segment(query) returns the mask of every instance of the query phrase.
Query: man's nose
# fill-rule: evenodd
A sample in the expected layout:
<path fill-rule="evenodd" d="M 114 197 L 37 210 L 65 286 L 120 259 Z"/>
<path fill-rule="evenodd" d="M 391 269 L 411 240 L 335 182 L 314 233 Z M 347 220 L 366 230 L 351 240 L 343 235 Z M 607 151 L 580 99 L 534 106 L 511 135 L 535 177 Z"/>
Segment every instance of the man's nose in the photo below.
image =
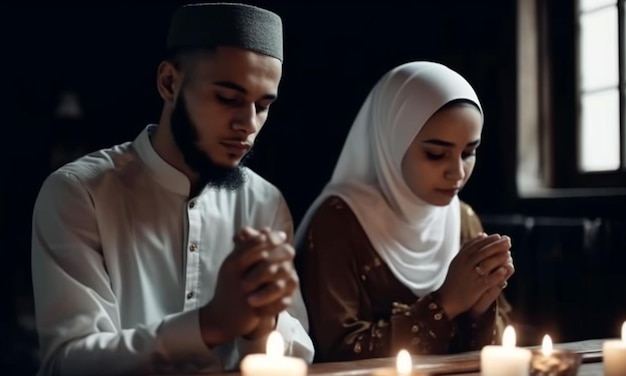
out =
<path fill-rule="evenodd" d="M 253 134 L 258 132 L 260 126 L 255 104 L 253 103 L 241 107 L 237 112 L 236 117 L 233 124 L 233 129 L 239 132 L 243 132 L 247 135 Z"/>

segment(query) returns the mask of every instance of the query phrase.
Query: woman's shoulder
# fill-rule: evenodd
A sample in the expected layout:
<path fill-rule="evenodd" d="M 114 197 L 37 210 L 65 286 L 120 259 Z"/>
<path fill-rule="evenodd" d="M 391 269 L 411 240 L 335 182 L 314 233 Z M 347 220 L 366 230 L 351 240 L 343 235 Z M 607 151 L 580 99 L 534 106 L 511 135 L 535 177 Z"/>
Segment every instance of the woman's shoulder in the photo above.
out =
<path fill-rule="evenodd" d="M 309 240 L 313 237 L 320 239 L 320 237 L 338 239 L 351 243 L 364 241 L 367 240 L 367 236 L 356 214 L 347 202 L 342 198 L 338 196 L 329 196 L 322 201 L 312 215 L 306 230 Z"/>
<path fill-rule="evenodd" d="M 477 216 L 471 205 L 470 205 L 466 202 L 462 200 L 459 200 L 460 204 L 461 216 L 464 217 L 470 218 L 471 217 L 475 217 Z"/>
<path fill-rule="evenodd" d="M 320 204 L 312 215 L 309 223 L 306 229 L 306 242 L 303 243 L 302 247 L 310 251 L 314 249 L 324 249 L 324 252 L 316 252 L 318 255 L 322 253 L 336 257 L 343 255 L 352 258 L 357 250 L 356 254 L 365 255 L 364 249 L 371 248 L 368 237 L 352 209 L 342 198 L 335 196 L 330 196 L 320 203 Z"/>
<path fill-rule="evenodd" d="M 345 200 L 338 196 L 329 196 L 322 202 L 320 204 L 311 218 L 311 225 L 319 226 L 320 224 L 326 226 L 345 224 L 354 222 L 358 222 L 354 213 Z"/>
<path fill-rule="evenodd" d="M 474 237 L 479 233 L 484 231 L 481 221 L 479 217 L 475 212 L 471 205 L 461 200 L 460 199 L 461 233 L 462 243 Z"/>

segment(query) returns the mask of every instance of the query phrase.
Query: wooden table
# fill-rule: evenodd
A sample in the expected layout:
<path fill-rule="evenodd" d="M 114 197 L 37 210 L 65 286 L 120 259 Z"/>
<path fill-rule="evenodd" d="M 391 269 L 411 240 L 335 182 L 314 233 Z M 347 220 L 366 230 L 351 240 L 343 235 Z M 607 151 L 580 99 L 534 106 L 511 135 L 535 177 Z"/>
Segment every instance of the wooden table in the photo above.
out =
<path fill-rule="evenodd" d="M 577 376 L 604 376 L 603 363 L 598 362 L 596 363 L 592 363 L 582 364 L 578 372 Z M 347 376 L 363 376 L 367 375 L 370 376 L 373 374 L 370 372 L 362 372 L 357 370 L 353 372 L 333 373 L 309 373 L 309 375 L 330 376 L 340 376 L 338 375 Z M 463 373 L 456 373 L 434 374 L 425 373 L 424 375 L 434 375 L 457 376 L 481 376 L 481 374 L 478 370 L 477 372 Z M 231 375 L 237 375 L 236 373 Z"/>
<path fill-rule="evenodd" d="M 351 371 L 325 372 L 318 372 L 314 364 L 307 375 L 330 376 L 364 376 L 366 375 L 371 376 L 372 374 L 371 370 L 355 369 Z M 582 364 L 578 372 L 577 376 L 604 376 L 603 363 L 601 362 L 594 363 L 590 363 Z M 425 373 L 424 375 L 434 375 L 457 376 L 481 376 L 480 371 L 475 372 L 432 374 Z M 236 372 L 230 372 L 232 373 L 208 374 L 202 374 L 202 376 L 235 376 L 240 374 Z"/>
<path fill-rule="evenodd" d="M 434 356 L 412 356 L 414 369 L 428 375 L 467 376 L 480 376 L 480 352 L 470 352 L 461 354 Z M 371 375 L 377 369 L 391 367 L 395 367 L 395 358 L 380 358 L 356 361 L 325 363 L 312 364 L 309 368 L 308 375 L 329 376 L 362 376 Z M 579 369 L 578 376 L 603 376 L 602 352 L 602 343 L 606 340 L 598 339 L 570 343 L 554 344 L 555 349 L 565 349 L 583 354 L 583 363 Z M 238 371 L 229 373 L 211 374 L 211 376 L 232 376 L 239 375 Z"/>

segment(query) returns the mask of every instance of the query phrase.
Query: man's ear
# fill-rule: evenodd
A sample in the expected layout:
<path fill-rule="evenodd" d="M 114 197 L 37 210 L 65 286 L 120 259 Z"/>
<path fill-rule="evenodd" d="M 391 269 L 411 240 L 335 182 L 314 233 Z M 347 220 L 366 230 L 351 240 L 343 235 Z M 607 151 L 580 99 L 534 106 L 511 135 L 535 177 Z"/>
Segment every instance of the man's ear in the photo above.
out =
<path fill-rule="evenodd" d="M 176 86 L 182 77 L 181 71 L 176 68 L 172 62 L 164 61 L 159 64 L 157 75 L 157 89 L 161 97 L 164 101 L 169 103 L 173 103 L 175 99 Z"/>

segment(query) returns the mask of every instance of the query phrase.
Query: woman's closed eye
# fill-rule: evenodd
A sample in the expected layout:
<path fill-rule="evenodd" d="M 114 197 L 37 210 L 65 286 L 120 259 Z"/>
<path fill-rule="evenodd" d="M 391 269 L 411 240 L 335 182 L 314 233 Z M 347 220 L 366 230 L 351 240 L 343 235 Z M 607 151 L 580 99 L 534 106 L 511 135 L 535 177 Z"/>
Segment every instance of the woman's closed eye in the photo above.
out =
<path fill-rule="evenodd" d="M 443 159 L 445 157 L 445 153 L 435 153 L 427 151 L 425 153 L 427 158 L 434 161 Z"/>
<path fill-rule="evenodd" d="M 446 157 L 446 152 L 438 153 L 426 151 L 425 154 L 428 159 L 433 161 L 437 161 L 442 160 Z M 464 160 L 466 160 L 472 158 L 476 156 L 476 151 L 474 150 L 470 152 L 463 152 L 460 157 Z"/>

